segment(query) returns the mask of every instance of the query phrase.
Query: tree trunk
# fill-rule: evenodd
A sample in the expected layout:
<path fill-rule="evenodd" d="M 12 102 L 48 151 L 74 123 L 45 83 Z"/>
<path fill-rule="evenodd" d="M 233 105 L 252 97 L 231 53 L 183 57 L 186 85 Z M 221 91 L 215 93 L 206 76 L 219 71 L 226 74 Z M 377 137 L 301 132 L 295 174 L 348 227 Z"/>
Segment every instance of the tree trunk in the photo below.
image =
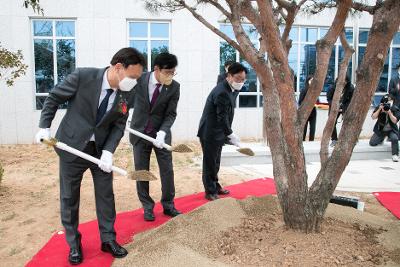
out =
<path fill-rule="evenodd" d="M 304 126 L 324 83 L 333 46 L 343 28 L 353 1 L 349 0 L 335 1 L 338 3 L 336 15 L 325 37 L 317 42 L 317 68 L 311 85 L 301 107 L 297 110 L 290 70 L 287 57 L 288 45 L 287 35 L 290 30 L 291 16 L 295 16 L 297 7 L 289 8 L 297 2 L 279 1 L 281 6 L 288 6 L 288 22 L 282 41 L 273 10 L 272 1 L 256 0 L 258 9 L 253 6 L 254 1 L 242 1 L 226 0 L 227 5 L 222 6 L 219 1 L 200 1 L 215 6 L 231 22 L 236 40 L 232 39 L 216 28 L 197 12 L 197 8 L 188 6 L 186 1 L 175 0 L 166 3 L 173 2 L 189 11 L 199 21 L 238 50 L 243 57 L 255 70 L 262 86 L 265 105 L 264 125 L 273 160 L 274 177 L 285 223 L 290 228 L 308 232 L 320 230 L 322 220 L 331 197 L 344 170 L 348 163 L 369 108 L 370 101 L 378 82 L 390 43 L 400 24 L 400 0 L 387 0 L 373 8 L 374 14 L 373 23 L 363 61 L 357 72 L 357 86 L 345 115 L 338 142 L 329 158 L 325 153 L 324 163 L 312 186 L 308 189 L 304 152 L 302 141 Z M 241 25 L 247 19 L 255 25 L 260 36 L 261 47 L 266 48 L 268 55 L 268 64 L 263 49 L 257 50 Z"/>
<path fill-rule="evenodd" d="M 356 88 L 351 102 L 346 112 L 338 140 L 330 158 L 327 161 L 326 165 L 322 166 L 320 171 L 315 181 L 309 190 L 309 195 L 306 209 L 311 212 L 311 217 L 315 217 L 314 222 L 317 223 L 321 221 L 331 197 L 337 185 L 342 174 L 350 159 L 352 152 L 357 141 L 370 106 L 371 100 L 377 86 L 383 67 L 391 41 L 398 29 L 400 24 L 400 1 L 396 0 L 390 0 L 384 2 L 383 6 L 376 11 L 373 18 L 373 22 L 369 36 L 365 55 L 361 64 L 357 71 L 357 79 Z M 317 224 L 315 229 L 319 228 Z"/>

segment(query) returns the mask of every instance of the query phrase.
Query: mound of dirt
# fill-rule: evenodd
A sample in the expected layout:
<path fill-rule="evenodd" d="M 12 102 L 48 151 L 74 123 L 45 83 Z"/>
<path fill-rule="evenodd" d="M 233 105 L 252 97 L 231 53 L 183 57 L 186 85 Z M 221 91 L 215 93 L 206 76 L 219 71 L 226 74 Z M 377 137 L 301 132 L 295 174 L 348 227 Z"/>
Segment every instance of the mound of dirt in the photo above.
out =
<path fill-rule="evenodd" d="M 380 217 L 367 212 L 362 213 L 354 209 L 330 204 L 321 233 L 306 234 L 286 229 L 282 220 L 282 215 L 275 195 L 260 198 L 250 198 L 243 200 L 238 200 L 226 198 L 211 202 L 187 214 L 176 217 L 165 224 L 155 229 L 135 236 L 135 241 L 128 246 L 129 254 L 126 258 L 114 262 L 113 266 L 271 266 L 373 266 L 377 265 L 396 266 L 400 265 L 400 224 L 394 220 Z"/>

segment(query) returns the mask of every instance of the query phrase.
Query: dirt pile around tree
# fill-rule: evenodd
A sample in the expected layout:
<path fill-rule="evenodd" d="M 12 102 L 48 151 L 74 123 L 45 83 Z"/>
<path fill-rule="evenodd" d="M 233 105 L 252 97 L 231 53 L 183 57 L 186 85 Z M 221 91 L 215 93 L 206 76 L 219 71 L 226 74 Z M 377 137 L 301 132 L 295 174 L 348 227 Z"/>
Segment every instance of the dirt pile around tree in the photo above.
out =
<path fill-rule="evenodd" d="M 383 218 L 367 212 L 362 213 L 354 209 L 331 204 L 328 209 L 321 233 L 305 234 L 286 229 L 283 223 L 281 212 L 275 196 L 267 196 L 262 198 L 249 198 L 245 200 L 238 200 L 227 198 L 211 202 L 185 215 L 178 216 L 165 224 L 155 229 L 135 236 L 134 241 L 127 247 L 130 253 L 125 259 L 115 261 L 113 266 L 271 266 L 373 266 L 377 265 L 396 266 L 400 265 L 400 223 L 393 219 Z"/>

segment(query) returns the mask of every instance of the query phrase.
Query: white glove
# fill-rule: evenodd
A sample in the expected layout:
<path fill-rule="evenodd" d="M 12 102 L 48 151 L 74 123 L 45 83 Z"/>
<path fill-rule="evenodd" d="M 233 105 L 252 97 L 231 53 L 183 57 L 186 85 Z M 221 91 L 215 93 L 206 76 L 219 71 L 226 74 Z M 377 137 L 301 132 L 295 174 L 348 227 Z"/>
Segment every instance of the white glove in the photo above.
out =
<path fill-rule="evenodd" d="M 102 150 L 102 154 L 100 159 L 100 163 L 98 165 L 101 170 L 105 172 L 110 173 L 112 170 L 113 154 L 110 152 L 106 150 Z"/>
<path fill-rule="evenodd" d="M 229 136 L 228 134 L 229 141 L 231 144 L 236 146 L 240 147 L 240 138 L 232 132 Z"/>
<path fill-rule="evenodd" d="M 51 136 L 50 128 L 41 128 L 36 135 L 35 138 L 36 143 L 41 143 L 42 140 L 48 140 L 52 137 Z"/>
<path fill-rule="evenodd" d="M 153 141 L 154 146 L 155 146 L 160 149 L 162 149 L 164 144 L 165 144 L 165 139 L 166 133 L 163 131 L 161 130 L 157 132 L 156 138 L 154 142 Z"/>

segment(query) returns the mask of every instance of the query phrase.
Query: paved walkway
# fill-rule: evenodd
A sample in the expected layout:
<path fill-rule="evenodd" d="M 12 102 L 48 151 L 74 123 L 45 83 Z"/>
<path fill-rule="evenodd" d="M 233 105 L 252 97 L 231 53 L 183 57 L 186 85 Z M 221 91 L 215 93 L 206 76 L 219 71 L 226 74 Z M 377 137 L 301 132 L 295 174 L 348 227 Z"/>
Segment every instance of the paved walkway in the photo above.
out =
<path fill-rule="evenodd" d="M 390 143 L 386 142 L 382 145 L 377 147 L 368 147 L 368 140 L 360 140 L 354 150 L 354 154 L 360 154 L 355 158 L 367 158 L 365 159 L 352 159 L 346 168 L 336 189 L 338 190 L 360 192 L 381 192 L 385 191 L 400 192 L 400 162 L 394 162 L 391 160 Z M 262 177 L 273 177 L 273 168 L 272 163 L 260 164 L 258 160 L 253 160 L 252 157 L 244 157 L 236 154 L 237 157 L 240 157 L 240 161 L 234 160 L 235 164 L 229 164 L 231 169 L 242 173 L 246 173 L 250 176 L 257 178 Z M 320 163 L 316 160 L 307 161 L 307 171 L 309 178 L 309 186 L 313 182 L 320 168 Z M 266 146 L 252 143 L 247 145 L 255 149 L 256 155 L 261 153 L 260 158 L 268 157 L 265 153 L 270 150 Z M 304 143 L 306 158 L 311 158 L 306 155 L 314 153 L 319 146 L 319 142 L 306 143 Z M 230 157 L 235 155 L 233 146 L 227 146 L 224 150 L 222 157 L 226 156 L 228 161 Z M 312 158 L 317 159 L 317 157 L 310 157 Z"/>

